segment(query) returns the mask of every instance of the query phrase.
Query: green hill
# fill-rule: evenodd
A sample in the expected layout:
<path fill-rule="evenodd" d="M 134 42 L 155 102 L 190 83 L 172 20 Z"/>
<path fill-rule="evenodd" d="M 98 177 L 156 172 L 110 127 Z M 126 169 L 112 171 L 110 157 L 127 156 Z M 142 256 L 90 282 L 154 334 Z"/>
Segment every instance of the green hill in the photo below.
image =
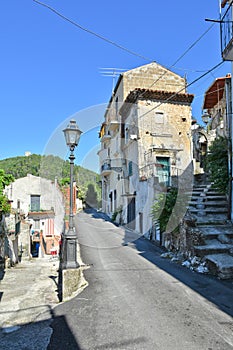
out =
<path fill-rule="evenodd" d="M 68 160 L 64 161 L 60 157 L 51 155 L 46 156 L 36 155 L 38 154 L 33 154 L 29 156 L 21 156 L 9 158 L 0 161 L 0 169 L 4 170 L 6 174 L 12 174 L 15 179 L 21 178 L 27 176 L 27 174 L 31 174 L 35 176 L 38 176 L 52 180 L 57 179 L 59 183 L 62 183 L 62 180 L 66 179 L 68 180 L 70 176 L 70 165 Z M 74 179 L 77 183 L 80 190 L 79 192 L 79 196 L 85 199 L 87 193 L 90 186 L 88 185 L 93 185 L 92 189 L 96 192 L 98 203 L 101 198 L 101 190 L 99 182 L 101 177 L 96 173 L 90 170 L 84 168 L 80 166 L 74 165 Z"/>

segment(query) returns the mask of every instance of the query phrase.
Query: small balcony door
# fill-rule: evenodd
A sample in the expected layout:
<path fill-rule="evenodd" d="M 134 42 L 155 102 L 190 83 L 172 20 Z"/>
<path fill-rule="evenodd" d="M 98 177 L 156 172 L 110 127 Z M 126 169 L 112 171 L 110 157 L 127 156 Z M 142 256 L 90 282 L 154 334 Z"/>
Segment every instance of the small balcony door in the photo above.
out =
<path fill-rule="evenodd" d="M 170 186 L 170 158 L 168 157 L 156 157 L 156 161 L 157 175 L 159 179 L 159 183 L 160 183 L 166 186 Z"/>

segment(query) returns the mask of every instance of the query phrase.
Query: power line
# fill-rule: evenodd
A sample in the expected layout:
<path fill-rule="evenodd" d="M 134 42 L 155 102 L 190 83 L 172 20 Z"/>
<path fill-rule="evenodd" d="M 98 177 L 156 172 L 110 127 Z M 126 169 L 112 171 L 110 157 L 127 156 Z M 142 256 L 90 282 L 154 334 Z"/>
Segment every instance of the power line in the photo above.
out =
<path fill-rule="evenodd" d="M 116 47 L 142 59 L 149 62 L 153 62 L 157 63 L 156 61 L 149 58 L 131 50 L 105 37 L 87 28 L 86 28 L 74 21 L 65 16 L 52 7 L 38 0 L 33 0 L 33 2 L 45 7 L 63 19 L 82 30 Z M 222 61 L 216 65 L 212 68 L 188 84 L 180 90 L 169 97 L 168 99 L 144 114 L 142 116 L 157 108 L 162 104 L 168 101 L 181 92 L 198 81 L 224 63 Z M 214 22 L 198 39 L 185 50 L 183 54 L 179 56 L 177 60 L 167 69 L 171 69 L 202 39 L 210 30 L 214 26 Z M 159 77 L 153 82 L 150 88 L 164 76 L 168 72 L 166 71 Z M 144 95 L 142 93 L 140 96 Z"/>
<path fill-rule="evenodd" d="M 214 23 L 195 41 L 195 42 L 189 46 L 181 56 L 169 67 L 167 68 L 169 69 L 173 68 L 191 49 L 206 35 L 209 31 L 213 27 Z M 169 72 L 167 71 L 165 71 L 161 76 L 157 78 L 158 79 L 154 81 L 149 88 L 149 89 L 153 86 L 163 77 Z"/>
<path fill-rule="evenodd" d="M 170 101 L 171 99 L 180 93 L 184 90 L 198 81 L 208 74 L 212 72 L 214 70 L 220 66 L 225 62 L 223 60 L 216 65 L 200 76 L 194 80 L 186 86 L 181 89 L 175 93 L 173 94 L 168 98 L 164 101 L 162 102 L 158 105 L 152 108 L 148 111 L 141 115 L 140 114 L 140 118 L 146 115 L 152 111 L 156 109 L 162 105 L 163 104 Z M 140 94 L 139 97 L 141 96 Z"/>
<path fill-rule="evenodd" d="M 156 64 L 156 60 L 147 57 L 129 49 L 105 37 L 87 28 L 86 28 L 62 14 L 52 7 L 38 0 L 33 0 L 33 2 L 34 2 L 42 6 L 43 6 L 53 12 L 60 17 L 73 25 L 86 32 L 97 37 L 102 40 L 103 40 L 112 45 L 133 55 L 143 59 L 144 60 L 150 62 L 155 62 Z M 207 34 L 214 25 L 216 23 L 214 23 L 203 33 L 202 33 L 198 39 L 194 41 L 194 43 L 189 46 L 181 56 L 179 56 L 177 60 L 169 67 L 166 69 L 170 69 L 174 67 L 191 49 Z M 182 68 L 177 68 L 180 69 Z"/>
<path fill-rule="evenodd" d="M 188 47 L 188 49 L 186 49 L 186 50 L 175 62 L 171 67 L 174 67 L 188 52 L 203 38 L 210 30 L 214 26 L 214 22 L 208 29 L 207 27 L 207 30 L 202 34 L 201 35 L 195 42 Z"/>
<path fill-rule="evenodd" d="M 76 22 L 70 19 L 59 12 L 57 10 L 46 4 L 37 0 L 33 0 L 33 2 L 45 7 L 56 14 L 57 15 L 68 22 L 82 30 L 97 37 L 102 40 L 120 49 L 129 53 L 146 61 L 149 62 L 155 61 L 149 58 L 131 50 L 107 38 L 89 29 L 84 27 Z"/>

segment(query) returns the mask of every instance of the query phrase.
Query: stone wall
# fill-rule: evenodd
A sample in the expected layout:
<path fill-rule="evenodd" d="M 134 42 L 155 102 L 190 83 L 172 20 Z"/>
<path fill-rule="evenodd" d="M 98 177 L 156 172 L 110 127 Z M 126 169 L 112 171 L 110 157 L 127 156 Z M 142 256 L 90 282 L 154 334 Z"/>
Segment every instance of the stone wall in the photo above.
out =
<path fill-rule="evenodd" d="M 175 253 L 179 253 L 184 259 L 195 256 L 194 250 L 194 246 L 197 246 L 203 244 L 203 239 L 199 230 L 196 225 L 196 220 L 188 211 L 182 220 L 181 220 L 177 231 L 173 232 L 167 232 L 163 233 L 162 244 L 166 249 Z"/>

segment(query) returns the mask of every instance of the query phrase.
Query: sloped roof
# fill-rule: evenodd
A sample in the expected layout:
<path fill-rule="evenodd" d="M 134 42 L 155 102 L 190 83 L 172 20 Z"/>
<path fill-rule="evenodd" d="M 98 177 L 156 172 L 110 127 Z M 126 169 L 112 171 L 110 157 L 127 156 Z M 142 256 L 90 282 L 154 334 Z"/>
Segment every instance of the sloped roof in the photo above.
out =
<path fill-rule="evenodd" d="M 228 1 L 229 0 L 222 0 L 221 5 L 222 8 L 224 8 L 226 4 Z"/>
<path fill-rule="evenodd" d="M 224 92 L 225 88 L 225 82 L 227 78 L 231 78 L 230 74 L 229 76 L 217 78 L 208 89 L 207 91 L 206 89 L 203 105 L 203 109 L 210 109 L 214 107 L 223 97 Z"/>
<path fill-rule="evenodd" d="M 194 96 L 193 94 L 183 93 L 170 92 L 157 90 L 153 90 L 143 89 L 137 88 L 129 93 L 125 101 L 120 110 L 120 114 L 125 113 L 127 113 L 129 109 L 131 104 L 135 103 L 138 100 L 154 100 L 168 102 L 186 103 L 191 104 L 193 100 Z"/>

